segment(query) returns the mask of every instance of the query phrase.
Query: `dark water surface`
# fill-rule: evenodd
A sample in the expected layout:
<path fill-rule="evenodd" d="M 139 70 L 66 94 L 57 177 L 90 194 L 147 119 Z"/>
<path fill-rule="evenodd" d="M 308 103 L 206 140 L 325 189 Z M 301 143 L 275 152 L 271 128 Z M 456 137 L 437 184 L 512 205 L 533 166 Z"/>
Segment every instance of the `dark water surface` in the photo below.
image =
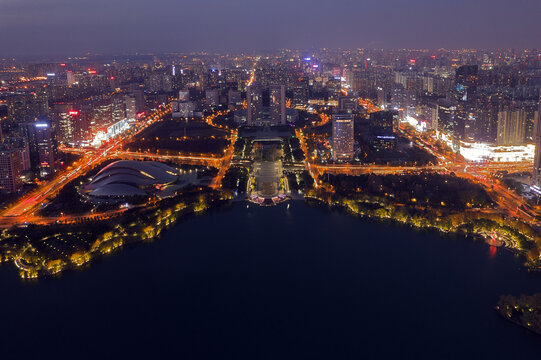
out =
<path fill-rule="evenodd" d="M 192 359 L 541 359 L 541 338 L 501 319 L 492 309 L 501 294 L 533 293 L 541 291 L 541 275 L 530 275 L 512 253 L 500 250 L 493 254 L 488 246 L 465 239 L 416 232 L 405 228 L 367 222 L 341 212 L 312 208 L 302 202 L 292 202 L 289 211 L 284 205 L 264 208 L 243 203 L 182 221 L 156 242 L 125 249 L 85 269 L 34 282 L 22 282 L 12 265 L 0 267 L 0 359 L 51 358 Z"/>

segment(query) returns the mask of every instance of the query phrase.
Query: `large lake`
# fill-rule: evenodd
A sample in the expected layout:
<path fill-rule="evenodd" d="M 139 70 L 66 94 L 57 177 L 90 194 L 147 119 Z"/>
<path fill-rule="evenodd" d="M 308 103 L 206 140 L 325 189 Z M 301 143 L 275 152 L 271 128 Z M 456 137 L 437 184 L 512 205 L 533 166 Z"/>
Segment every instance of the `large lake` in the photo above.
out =
<path fill-rule="evenodd" d="M 529 274 L 513 254 L 459 237 L 446 237 L 433 233 L 422 233 L 396 226 L 368 222 L 342 212 L 310 207 L 303 202 L 292 202 L 289 206 L 259 207 L 240 202 L 231 207 L 184 219 L 157 241 L 125 249 L 82 270 L 63 274 L 59 277 L 27 282 L 20 280 L 14 266 L 0 267 L 0 358 L 5 359 L 49 358 L 186 359 L 533 359 L 541 357 L 541 338 L 500 318 L 493 309 L 501 294 L 529 294 L 541 291 L 541 275 Z"/>

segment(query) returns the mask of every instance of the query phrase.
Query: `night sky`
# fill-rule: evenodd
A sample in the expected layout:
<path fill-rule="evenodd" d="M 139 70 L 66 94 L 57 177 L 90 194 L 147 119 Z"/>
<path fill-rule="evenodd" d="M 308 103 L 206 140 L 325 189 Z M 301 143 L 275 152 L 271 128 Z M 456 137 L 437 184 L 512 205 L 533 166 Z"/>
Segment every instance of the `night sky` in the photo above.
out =
<path fill-rule="evenodd" d="M 74 55 L 89 51 L 103 53 L 181 51 L 220 51 L 269 50 L 281 48 L 343 47 L 414 48 L 541 48 L 541 0 L 535 0 L 267 0 L 0 0 L 0 57 L 8 55 Z"/>

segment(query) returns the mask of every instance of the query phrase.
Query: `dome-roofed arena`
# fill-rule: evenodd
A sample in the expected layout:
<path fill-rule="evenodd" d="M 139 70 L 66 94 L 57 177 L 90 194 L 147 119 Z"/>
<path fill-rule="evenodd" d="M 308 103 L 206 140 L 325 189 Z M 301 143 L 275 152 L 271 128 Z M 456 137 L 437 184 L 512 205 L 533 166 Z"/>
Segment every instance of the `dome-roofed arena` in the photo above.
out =
<path fill-rule="evenodd" d="M 99 172 L 84 189 L 87 194 L 92 197 L 107 198 L 120 198 L 142 196 L 148 196 L 168 187 L 166 186 L 172 184 L 179 180 L 180 172 L 176 169 L 159 162 L 120 160 L 108 165 Z"/>

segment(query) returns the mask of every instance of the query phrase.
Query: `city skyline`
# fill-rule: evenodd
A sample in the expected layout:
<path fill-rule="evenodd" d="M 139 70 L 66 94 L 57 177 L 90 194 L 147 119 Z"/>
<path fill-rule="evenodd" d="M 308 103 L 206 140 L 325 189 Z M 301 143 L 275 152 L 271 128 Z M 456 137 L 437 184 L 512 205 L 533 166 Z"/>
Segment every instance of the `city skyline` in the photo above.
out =
<path fill-rule="evenodd" d="M 332 2 L 299 0 L 293 3 L 281 0 L 270 3 L 244 0 L 229 2 L 227 6 L 215 0 L 196 2 L 160 0 L 151 4 L 143 1 L 124 1 L 108 2 L 101 0 L 90 3 L 79 1 L 53 0 L 46 3 L 32 0 L 1 0 L 0 6 L 0 46 L 5 56 L 54 55 L 76 55 L 88 52 L 109 54 L 147 52 L 181 52 L 204 51 L 229 52 L 258 51 L 285 48 L 403 48 L 434 49 L 481 48 L 485 49 L 514 48 L 518 49 L 539 47 L 537 36 L 538 19 L 536 15 L 541 11 L 541 3 L 531 0 L 521 1 L 519 6 L 510 7 L 505 0 L 445 3 L 416 0 L 405 3 L 395 0 L 378 3 L 356 2 L 341 0 Z"/>
<path fill-rule="evenodd" d="M 541 270 L 541 47 L 538 38 L 541 1 L 473 1 L 383 0 L 379 2 L 344 0 L 253 1 L 121 0 L 0 0 L 0 265 L 5 313 L 2 352 L 6 358 L 37 358 L 52 353 L 58 358 L 97 358 L 105 354 L 121 358 L 251 359 L 268 358 L 322 359 L 379 358 L 455 359 L 537 357 L 541 332 L 541 295 L 538 275 Z"/>

